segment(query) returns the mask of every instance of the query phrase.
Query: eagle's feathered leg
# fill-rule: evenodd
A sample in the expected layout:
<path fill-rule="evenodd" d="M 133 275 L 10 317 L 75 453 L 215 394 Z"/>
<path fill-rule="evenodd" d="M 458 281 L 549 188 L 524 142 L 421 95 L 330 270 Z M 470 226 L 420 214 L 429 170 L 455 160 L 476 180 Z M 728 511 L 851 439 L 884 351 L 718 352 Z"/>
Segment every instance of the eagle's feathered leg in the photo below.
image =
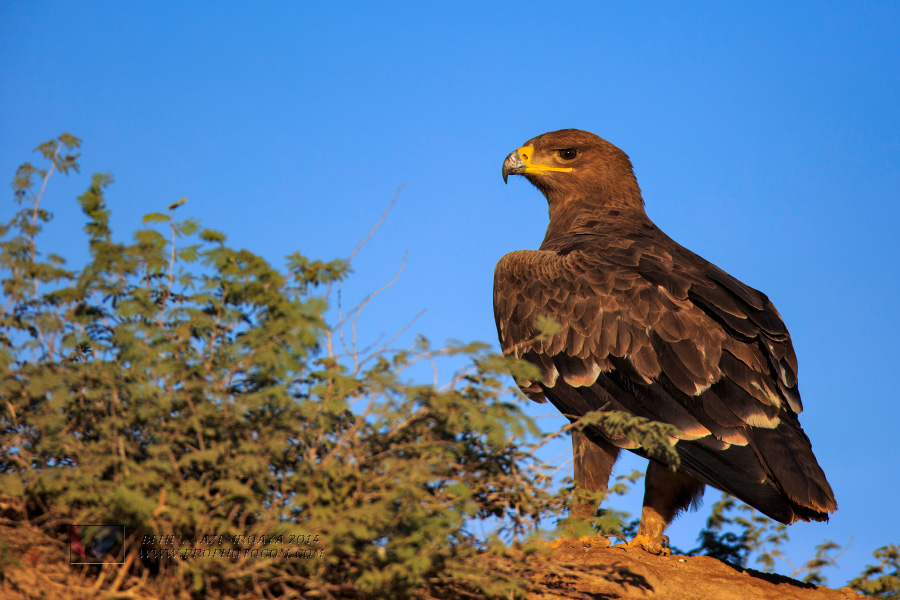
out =
<path fill-rule="evenodd" d="M 578 431 L 571 432 L 573 451 L 574 475 L 576 489 L 581 489 L 591 492 L 606 493 L 613 467 L 618 457 L 620 449 L 611 443 L 607 442 L 597 443 Z M 595 516 L 597 511 L 597 505 L 591 502 L 583 501 L 577 503 L 570 509 L 569 518 L 589 519 Z"/>
<path fill-rule="evenodd" d="M 593 493 L 605 493 L 613 467 L 618 457 L 620 449 L 612 444 L 603 440 L 599 443 L 592 440 L 580 432 L 572 431 L 574 474 L 576 491 L 583 490 Z M 578 537 L 580 538 L 564 536 L 548 544 L 554 548 L 564 546 L 584 548 L 605 548 L 611 545 L 609 538 L 600 534 Z M 569 512 L 569 519 L 589 520 L 596 515 L 598 506 L 595 502 L 584 499 L 575 501 Z"/>
<path fill-rule="evenodd" d="M 685 473 L 673 471 L 668 467 L 651 460 L 646 474 L 644 502 L 637 536 L 626 545 L 630 547 L 639 547 L 653 554 L 669 555 L 668 538 L 662 534 L 678 513 L 700 500 L 705 485 Z"/>

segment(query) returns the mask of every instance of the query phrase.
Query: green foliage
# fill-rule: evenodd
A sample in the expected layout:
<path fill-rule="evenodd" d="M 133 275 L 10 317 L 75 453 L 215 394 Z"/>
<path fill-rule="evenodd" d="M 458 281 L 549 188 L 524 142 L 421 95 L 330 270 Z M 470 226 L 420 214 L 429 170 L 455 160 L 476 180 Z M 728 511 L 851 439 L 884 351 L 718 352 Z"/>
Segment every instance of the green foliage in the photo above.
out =
<path fill-rule="evenodd" d="M 751 507 L 723 493 L 722 498 L 713 506 L 705 527 L 699 534 L 700 546 L 690 551 L 688 555 L 708 555 L 744 567 L 748 566 L 750 557 L 754 555 L 754 562 L 765 572 L 774 572 L 777 560 L 786 563 L 790 569 L 789 576 L 814 585 L 824 585 L 828 582 L 821 569 L 836 565 L 838 557 L 847 549 L 827 539 L 816 547 L 816 554 L 800 566 L 796 566 L 783 551 L 789 540 L 787 527 L 761 514 Z"/>
<path fill-rule="evenodd" d="M 594 426 L 613 438 L 625 437 L 639 444 L 646 454 L 669 465 L 674 469 L 681 463 L 673 441 L 680 432 L 675 426 L 632 415 L 626 412 L 609 410 L 588 412 L 572 425 L 579 429 L 590 426 Z"/>
<path fill-rule="evenodd" d="M 878 564 L 867 566 L 860 577 L 856 578 L 849 582 L 848 586 L 855 590 L 862 592 L 871 597 L 886 600 L 900 600 L 900 545 L 891 544 L 877 549 L 874 553 L 874 557 L 879 560 Z"/>
<path fill-rule="evenodd" d="M 773 521 L 727 494 L 723 494 L 721 499 L 713 505 L 705 527 L 697 537 L 701 543 L 699 547 L 687 553 L 689 555 L 708 555 L 741 566 L 746 566 L 751 552 L 756 551 L 761 554 L 757 559 L 767 570 L 771 570 L 775 564 L 773 554 L 786 538 L 786 526 Z M 730 526 L 739 531 L 732 531 Z"/>
<path fill-rule="evenodd" d="M 506 576 L 498 581 L 472 564 L 471 556 L 497 545 L 473 532 L 478 522 L 490 518 L 496 539 L 509 540 L 523 536 L 560 503 L 542 466 L 532 458 L 528 441 L 540 433 L 507 390 L 507 370 L 526 373 L 528 368 L 471 344 L 432 349 L 422 338 L 409 351 L 378 351 L 364 357 L 352 347 L 341 357 L 336 341 L 343 333 L 325 323 L 327 290 L 350 272 L 345 260 L 324 262 L 293 254 L 283 272 L 252 252 L 227 247 L 225 236 L 190 219 L 176 220 L 174 213 L 186 200 L 168 205 L 168 213 L 149 213 L 130 243 L 114 238 L 105 197 L 113 177 L 98 173 L 80 198 L 91 260 L 81 269 L 69 269 L 60 257 L 41 255 L 36 238 L 51 217 L 39 207 L 51 172 L 77 170 L 77 155 L 62 153 L 79 145 L 70 135 L 37 148 L 52 165 L 47 170 L 23 165 L 13 183 L 17 201 L 30 200 L 0 232 L 4 311 L 0 317 L 0 471 L 5 493 L 22 499 L 43 522 L 120 523 L 128 526 L 133 576 L 141 572 L 140 552 L 145 536 L 171 535 L 189 544 L 149 549 L 187 551 L 204 535 L 225 535 L 234 560 L 152 559 L 159 594 L 216 597 L 305 594 L 323 597 L 406 597 L 444 588 L 478 590 L 505 597 L 522 591 L 521 583 Z M 297 551 L 289 536 L 300 536 L 313 559 L 264 561 L 245 554 L 239 535 L 285 536 L 274 551 Z M 418 361 L 455 357 L 470 363 L 442 387 L 404 381 L 400 374 Z"/>
<path fill-rule="evenodd" d="M 572 508 L 580 505 L 601 506 L 592 517 L 587 519 L 569 518 L 560 518 L 552 537 L 563 536 L 574 539 L 598 533 L 624 541 L 630 540 L 636 530 L 637 521 L 629 522 L 630 513 L 610 507 L 609 502 L 611 498 L 624 496 L 630 492 L 633 485 L 645 475 L 639 471 L 635 470 L 627 474 L 618 474 L 606 493 L 589 491 L 575 486 L 573 479 L 567 478 L 564 482 L 564 486 L 560 491 L 562 506 L 561 512 L 566 513 Z"/>

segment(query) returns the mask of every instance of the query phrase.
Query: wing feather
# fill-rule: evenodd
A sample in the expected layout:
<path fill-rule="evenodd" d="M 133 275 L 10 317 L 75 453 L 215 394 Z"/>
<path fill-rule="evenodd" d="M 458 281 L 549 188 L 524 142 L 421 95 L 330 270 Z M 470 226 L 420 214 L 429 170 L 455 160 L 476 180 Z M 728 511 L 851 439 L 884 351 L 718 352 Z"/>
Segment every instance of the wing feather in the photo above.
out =
<path fill-rule="evenodd" d="M 749 306 L 759 311 L 765 310 L 768 303 L 768 298 L 762 293 L 747 286 L 724 271 L 715 266 L 710 264 L 706 272 L 708 277 L 726 289 Z"/>
<path fill-rule="evenodd" d="M 517 251 L 503 257 L 495 270 L 494 298 L 495 318 L 503 352 L 529 360 L 543 371 L 539 382 L 519 382 L 530 398 L 544 396 L 573 421 L 590 410 L 619 410 L 672 424 L 680 429 L 678 448 L 684 468 L 696 478 L 734 494 L 778 520 L 824 519 L 834 506 L 833 495 L 795 418 L 802 408 L 797 385 L 797 362 L 787 329 L 769 298 L 659 234 L 631 237 L 618 230 L 615 235 L 576 235 L 534 251 Z M 535 322 L 544 315 L 559 324 L 558 332 L 540 333 Z M 606 438 L 614 444 L 641 452 L 632 440 Z M 606 436 L 597 429 L 587 435 Z"/>

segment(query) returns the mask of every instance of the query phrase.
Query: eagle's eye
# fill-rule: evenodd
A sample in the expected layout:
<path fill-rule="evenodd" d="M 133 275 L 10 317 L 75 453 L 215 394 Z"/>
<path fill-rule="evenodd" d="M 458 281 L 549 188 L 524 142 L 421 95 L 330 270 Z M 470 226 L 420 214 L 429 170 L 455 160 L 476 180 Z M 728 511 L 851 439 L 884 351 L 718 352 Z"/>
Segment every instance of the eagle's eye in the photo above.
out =
<path fill-rule="evenodd" d="M 572 148 L 567 149 L 561 149 L 557 151 L 558 156 L 564 160 L 570 160 L 574 159 L 577 155 L 577 150 Z"/>

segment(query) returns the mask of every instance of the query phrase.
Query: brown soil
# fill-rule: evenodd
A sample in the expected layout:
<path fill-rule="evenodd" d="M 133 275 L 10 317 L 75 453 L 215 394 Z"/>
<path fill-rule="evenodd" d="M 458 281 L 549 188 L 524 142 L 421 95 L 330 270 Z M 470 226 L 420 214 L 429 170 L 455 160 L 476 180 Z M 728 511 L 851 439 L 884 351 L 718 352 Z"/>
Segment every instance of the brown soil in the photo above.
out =
<path fill-rule="evenodd" d="M 614 547 L 603 549 L 584 549 L 562 548 L 539 552 L 502 565 L 496 564 L 497 557 L 485 558 L 501 571 L 523 575 L 529 583 L 528 597 L 537 599 L 622 600 L 845 600 L 864 597 L 847 588 L 839 591 L 803 583 L 786 577 L 740 568 L 709 557 L 653 556 L 639 549 Z M 33 600 L 49 598 L 64 600 L 101 597 L 110 598 L 155 598 L 152 581 L 126 574 L 130 565 L 101 572 L 88 573 L 69 567 L 65 545 L 29 523 L 9 521 L 0 502 L 0 597 L 4 600 Z M 442 598 L 464 597 L 475 598 L 479 595 L 445 588 L 431 591 Z"/>
<path fill-rule="evenodd" d="M 639 549 L 614 547 L 589 550 L 561 548 L 551 551 L 552 564 L 556 567 L 545 573 L 535 573 L 535 597 L 546 599 L 578 598 L 587 600 L 630 599 L 653 600 L 845 600 L 865 597 L 850 589 L 835 590 L 803 583 L 787 577 L 740 568 L 710 557 L 654 556 Z"/>

